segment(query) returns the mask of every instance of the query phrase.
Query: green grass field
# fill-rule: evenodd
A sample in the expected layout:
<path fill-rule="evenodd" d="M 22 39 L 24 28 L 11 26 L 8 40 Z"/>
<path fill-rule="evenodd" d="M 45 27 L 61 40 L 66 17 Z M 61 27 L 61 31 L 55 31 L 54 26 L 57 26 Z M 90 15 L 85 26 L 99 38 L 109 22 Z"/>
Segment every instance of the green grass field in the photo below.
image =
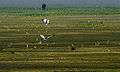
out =
<path fill-rule="evenodd" d="M 27 9 L 9 8 L 10 9 L 5 8 L 1 8 L 0 13 L 0 72 L 119 72 L 120 70 L 120 23 L 120 12 L 119 8 L 107 8 L 100 10 L 102 8 L 85 8 L 87 9 L 82 8 L 78 9 L 78 8 L 56 9 L 49 9 L 44 12 L 44 11 L 39 10 Z M 46 17 L 50 20 L 50 24 L 48 26 L 44 26 L 41 22 L 41 19 Z M 42 34 L 48 36 L 52 35 L 54 36 L 50 38 L 46 41 L 43 41 L 41 37 L 39 36 Z"/>
<path fill-rule="evenodd" d="M 118 7 L 69 7 L 55 8 L 49 8 L 44 11 L 43 11 L 39 8 L 23 8 L 11 7 L 13 8 L 9 7 L 11 8 L 5 8 L 7 7 L 3 8 L 4 7 L 0 8 L 0 15 L 9 15 L 24 16 L 67 16 L 65 15 L 69 16 L 73 16 L 78 15 L 76 16 L 83 15 L 120 15 L 120 8 Z"/>

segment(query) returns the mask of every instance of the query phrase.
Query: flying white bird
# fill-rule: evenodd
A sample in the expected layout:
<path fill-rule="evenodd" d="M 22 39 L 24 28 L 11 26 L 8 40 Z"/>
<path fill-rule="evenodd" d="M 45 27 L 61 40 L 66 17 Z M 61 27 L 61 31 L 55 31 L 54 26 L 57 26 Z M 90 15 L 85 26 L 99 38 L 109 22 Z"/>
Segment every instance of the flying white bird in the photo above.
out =
<path fill-rule="evenodd" d="M 44 35 L 40 35 L 40 37 L 44 39 L 45 41 L 46 39 L 46 37 Z"/>
<path fill-rule="evenodd" d="M 45 37 L 44 35 L 40 35 L 40 37 L 44 40 L 46 40 L 52 37 L 52 36 Z"/>
<path fill-rule="evenodd" d="M 49 21 L 46 17 L 45 19 L 42 19 L 42 23 L 46 25 L 50 24 L 50 19 Z"/>

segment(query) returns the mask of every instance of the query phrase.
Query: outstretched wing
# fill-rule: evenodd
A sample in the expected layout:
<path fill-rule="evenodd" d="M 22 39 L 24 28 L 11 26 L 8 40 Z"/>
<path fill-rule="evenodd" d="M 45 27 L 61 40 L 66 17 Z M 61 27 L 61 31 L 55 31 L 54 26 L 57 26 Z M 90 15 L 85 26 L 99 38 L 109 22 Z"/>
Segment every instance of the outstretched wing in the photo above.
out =
<path fill-rule="evenodd" d="M 51 38 L 53 36 L 48 36 L 47 39 Z"/>
<path fill-rule="evenodd" d="M 56 35 L 50 35 L 52 36 L 48 36 L 47 39 L 51 38 L 52 37 Z"/>
<path fill-rule="evenodd" d="M 45 36 L 44 35 L 40 35 L 41 37 L 41 38 L 45 39 Z"/>

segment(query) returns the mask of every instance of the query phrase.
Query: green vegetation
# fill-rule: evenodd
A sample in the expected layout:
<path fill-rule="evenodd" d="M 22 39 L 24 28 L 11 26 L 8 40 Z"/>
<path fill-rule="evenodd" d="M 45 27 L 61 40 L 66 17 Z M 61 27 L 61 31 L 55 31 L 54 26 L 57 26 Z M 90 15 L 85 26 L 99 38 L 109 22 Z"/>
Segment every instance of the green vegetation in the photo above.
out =
<path fill-rule="evenodd" d="M 68 8 L 54 9 L 50 8 L 44 12 L 39 9 L 29 8 L 0 8 L 0 62 L 0 72 L 67 72 L 119 72 L 120 70 L 120 57 L 119 59 L 120 53 L 120 21 L 119 8 Z M 44 26 L 41 22 L 41 19 L 46 17 L 50 20 L 50 24 L 48 26 Z M 54 35 L 46 41 L 43 40 L 40 36 L 40 34 L 47 36 Z"/>
<path fill-rule="evenodd" d="M 118 7 L 119 8 L 115 7 L 85 7 L 81 8 L 83 7 L 79 8 L 49 8 L 45 11 L 43 11 L 39 8 L 13 8 L 9 7 L 11 8 L 0 8 L 0 12 L 3 16 L 5 14 L 6 15 L 10 15 L 25 16 L 56 16 L 60 15 L 58 16 L 71 15 L 71 16 L 78 15 L 116 15 L 120 14 L 120 8 Z"/>

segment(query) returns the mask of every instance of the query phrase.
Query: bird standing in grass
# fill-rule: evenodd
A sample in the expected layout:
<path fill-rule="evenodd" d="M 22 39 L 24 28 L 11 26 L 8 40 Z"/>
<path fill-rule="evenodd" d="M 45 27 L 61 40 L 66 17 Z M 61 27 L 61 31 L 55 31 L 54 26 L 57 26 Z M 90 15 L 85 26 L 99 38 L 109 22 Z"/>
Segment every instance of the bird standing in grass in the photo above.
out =
<path fill-rule="evenodd" d="M 45 19 L 42 19 L 42 23 L 46 25 L 50 24 L 50 19 L 49 21 L 46 17 Z"/>
<path fill-rule="evenodd" d="M 71 46 L 71 50 L 75 50 L 75 45 L 73 43 Z"/>

